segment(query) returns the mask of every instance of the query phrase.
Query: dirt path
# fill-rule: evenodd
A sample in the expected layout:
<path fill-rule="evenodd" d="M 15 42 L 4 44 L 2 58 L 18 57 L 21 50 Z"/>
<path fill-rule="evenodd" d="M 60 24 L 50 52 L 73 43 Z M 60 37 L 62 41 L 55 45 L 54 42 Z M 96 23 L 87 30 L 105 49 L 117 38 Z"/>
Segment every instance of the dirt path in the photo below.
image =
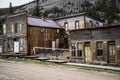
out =
<path fill-rule="evenodd" d="M 103 72 L 88 71 L 82 70 L 78 70 L 73 68 L 61 67 L 51 66 L 43 65 L 33 64 L 27 63 L 17 62 L 11 61 L 1 60 L 0 58 L 0 80 L 120 80 L 120 75 L 116 74 L 111 74 Z"/>

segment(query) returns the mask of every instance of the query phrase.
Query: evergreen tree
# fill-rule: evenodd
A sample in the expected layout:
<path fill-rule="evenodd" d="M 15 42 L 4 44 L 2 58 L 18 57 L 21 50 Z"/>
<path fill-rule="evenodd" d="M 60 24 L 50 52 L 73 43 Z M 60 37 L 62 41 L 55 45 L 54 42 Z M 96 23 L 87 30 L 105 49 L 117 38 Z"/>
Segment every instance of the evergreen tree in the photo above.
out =
<path fill-rule="evenodd" d="M 36 6 L 34 10 L 32 15 L 35 16 L 40 16 L 40 12 L 39 5 L 39 0 L 36 0 Z"/>

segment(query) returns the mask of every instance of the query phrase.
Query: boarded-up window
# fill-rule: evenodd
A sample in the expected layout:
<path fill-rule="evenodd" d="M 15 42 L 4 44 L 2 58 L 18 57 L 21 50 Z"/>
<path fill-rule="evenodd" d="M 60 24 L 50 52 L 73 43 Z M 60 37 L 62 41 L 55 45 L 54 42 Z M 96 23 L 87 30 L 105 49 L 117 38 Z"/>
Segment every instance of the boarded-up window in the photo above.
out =
<path fill-rule="evenodd" d="M 103 43 L 100 41 L 101 42 L 97 42 L 97 56 L 103 56 Z"/>

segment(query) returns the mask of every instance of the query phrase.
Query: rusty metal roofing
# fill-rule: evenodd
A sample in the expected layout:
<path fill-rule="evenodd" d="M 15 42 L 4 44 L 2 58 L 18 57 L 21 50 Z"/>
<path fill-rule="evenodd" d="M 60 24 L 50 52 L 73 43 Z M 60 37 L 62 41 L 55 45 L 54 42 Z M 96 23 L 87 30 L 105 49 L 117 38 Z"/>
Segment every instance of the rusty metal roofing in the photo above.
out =
<path fill-rule="evenodd" d="M 32 17 L 28 16 L 30 17 L 27 17 L 28 21 L 28 25 L 33 26 L 45 27 L 52 28 L 63 28 L 61 26 L 54 21 L 53 20 L 49 20 L 47 19 L 43 20 L 39 18 Z"/>

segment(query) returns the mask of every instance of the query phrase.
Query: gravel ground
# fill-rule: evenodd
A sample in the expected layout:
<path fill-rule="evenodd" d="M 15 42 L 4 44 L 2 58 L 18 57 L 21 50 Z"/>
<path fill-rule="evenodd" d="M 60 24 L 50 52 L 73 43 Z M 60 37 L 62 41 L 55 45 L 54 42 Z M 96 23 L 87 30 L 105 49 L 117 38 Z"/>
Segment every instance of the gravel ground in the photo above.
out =
<path fill-rule="evenodd" d="M 61 66 L 57 66 L 49 65 L 50 66 L 37 64 L 29 63 L 20 62 L 10 61 L 0 59 L 0 80 L 120 80 L 120 75 L 118 74 L 114 74 L 103 72 L 92 71 L 80 70 L 73 68 L 69 68 Z"/>

